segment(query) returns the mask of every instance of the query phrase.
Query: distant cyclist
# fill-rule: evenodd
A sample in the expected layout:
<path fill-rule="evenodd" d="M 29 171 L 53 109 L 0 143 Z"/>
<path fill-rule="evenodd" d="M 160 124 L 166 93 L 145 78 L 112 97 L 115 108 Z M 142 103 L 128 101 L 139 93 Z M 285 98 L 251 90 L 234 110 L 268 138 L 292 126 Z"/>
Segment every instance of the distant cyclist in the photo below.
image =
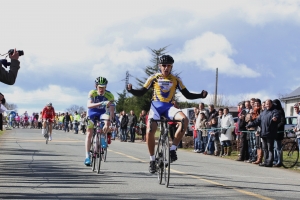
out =
<path fill-rule="evenodd" d="M 15 117 L 16 125 L 19 129 L 19 127 L 21 118 L 20 117 L 17 112 Z"/>
<path fill-rule="evenodd" d="M 54 122 L 55 118 L 55 111 L 53 105 L 52 107 L 52 103 L 49 103 L 43 108 L 42 113 L 43 125 L 42 130 L 42 134 L 45 135 L 46 121 L 49 120 L 49 141 L 53 140 L 52 139 L 52 123 Z"/>
<path fill-rule="evenodd" d="M 9 126 L 12 127 L 13 127 L 13 123 L 15 120 L 16 112 L 13 110 L 11 110 L 8 116 L 9 122 Z"/>
<path fill-rule="evenodd" d="M 91 140 L 93 135 L 93 131 L 95 122 L 95 119 L 100 120 L 100 119 L 104 119 L 105 124 L 103 128 L 104 133 L 107 134 L 110 125 L 110 121 L 114 116 L 114 107 L 113 100 L 114 102 L 114 97 L 112 93 L 106 90 L 106 89 L 108 82 L 106 78 L 104 77 L 98 77 L 95 81 L 95 85 L 96 89 L 95 90 L 91 90 L 88 95 L 88 100 L 87 104 L 88 112 L 87 112 L 89 120 L 88 120 L 86 140 L 85 141 L 85 148 L 86 152 L 85 165 L 89 166 L 91 163 L 90 156 L 90 152 Z M 102 143 L 103 147 L 105 147 L 108 145 L 104 143 Z"/>
<path fill-rule="evenodd" d="M 164 116 L 169 119 L 174 120 L 180 120 L 184 119 L 184 124 L 178 123 L 178 128 L 175 134 L 172 146 L 170 148 L 170 156 L 172 162 L 177 160 L 177 156 L 176 152 L 177 146 L 181 140 L 187 127 L 188 123 L 188 119 L 183 113 L 180 109 L 173 107 L 172 101 L 174 100 L 176 89 L 179 89 L 182 94 L 188 99 L 192 99 L 205 98 L 207 95 L 207 91 L 204 90 L 199 94 L 190 93 L 183 84 L 180 78 L 173 75 L 171 73 L 173 67 L 174 59 L 169 55 L 164 55 L 159 58 L 159 67 L 161 72 L 154 75 L 150 76 L 144 85 L 141 89 L 132 89 L 132 85 L 128 84 L 127 90 L 131 93 L 136 96 L 141 96 L 145 94 L 150 88 L 153 88 L 153 93 L 150 111 L 149 113 L 148 120 L 152 119 L 156 120 L 160 120 L 160 116 Z M 155 150 L 155 139 L 154 135 L 156 131 L 157 127 L 157 123 L 152 123 L 151 132 L 150 131 L 150 123 L 147 123 L 147 139 L 146 139 L 150 156 L 150 160 L 149 173 L 156 173 L 155 158 L 154 152 Z"/>

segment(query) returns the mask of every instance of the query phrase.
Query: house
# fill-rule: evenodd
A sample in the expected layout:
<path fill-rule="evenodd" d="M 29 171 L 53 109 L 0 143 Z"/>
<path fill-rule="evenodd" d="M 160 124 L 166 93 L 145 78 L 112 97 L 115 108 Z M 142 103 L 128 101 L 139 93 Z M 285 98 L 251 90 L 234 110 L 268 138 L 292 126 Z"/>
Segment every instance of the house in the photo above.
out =
<path fill-rule="evenodd" d="M 294 107 L 292 106 L 296 105 L 294 104 L 300 102 L 300 87 L 298 87 L 298 88 L 289 94 L 285 96 L 282 98 L 281 99 L 285 104 L 285 109 L 284 107 L 285 113 L 285 115 L 288 116 L 296 116 L 296 113 L 294 111 Z"/>

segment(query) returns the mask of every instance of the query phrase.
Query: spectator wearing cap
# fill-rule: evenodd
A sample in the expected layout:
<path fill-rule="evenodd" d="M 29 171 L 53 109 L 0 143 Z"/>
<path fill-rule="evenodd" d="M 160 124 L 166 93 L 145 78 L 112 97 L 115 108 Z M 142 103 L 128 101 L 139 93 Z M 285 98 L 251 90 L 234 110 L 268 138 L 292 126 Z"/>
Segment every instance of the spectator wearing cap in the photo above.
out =
<path fill-rule="evenodd" d="M 280 116 L 277 110 L 270 99 L 267 99 L 265 103 L 265 111 L 261 112 L 258 118 L 252 122 L 251 122 L 245 127 L 248 128 L 257 126 L 261 126 L 261 133 L 260 133 L 262 140 L 262 146 L 264 153 L 264 162 L 258 165 L 260 166 L 271 167 L 273 166 L 274 154 L 273 155 L 274 147 L 274 140 L 276 136 L 278 129 L 278 120 L 280 120 Z"/>

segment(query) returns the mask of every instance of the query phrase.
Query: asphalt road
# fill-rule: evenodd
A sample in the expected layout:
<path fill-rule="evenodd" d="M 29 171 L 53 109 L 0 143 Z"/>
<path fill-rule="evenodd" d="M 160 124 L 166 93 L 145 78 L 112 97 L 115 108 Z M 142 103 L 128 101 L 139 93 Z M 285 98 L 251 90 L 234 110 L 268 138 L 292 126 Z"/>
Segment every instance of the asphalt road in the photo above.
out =
<path fill-rule="evenodd" d="M 300 173 L 284 169 L 259 167 L 257 165 L 234 161 L 222 158 L 194 153 L 181 149 L 177 151 L 179 160 L 171 165 L 171 175 L 169 188 L 158 184 L 156 175 L 151 175 L 148 171 L 149 157 L 146 144 L 139 141 L 132 143 L 122 143 L 116 140 L 109 147 L 107 162 L 102 163 L 101 173 L 98 175 L 83 164 L 85 156 L 84 143 L 85 136 L 80 134 L 67 133 L 60 131 L 54 131 L 53 140 L 47 146 L 40 130 L 26 129 L 12 129 L 0 137 L 0 199 L 7 199 L 300 199 Z"/>

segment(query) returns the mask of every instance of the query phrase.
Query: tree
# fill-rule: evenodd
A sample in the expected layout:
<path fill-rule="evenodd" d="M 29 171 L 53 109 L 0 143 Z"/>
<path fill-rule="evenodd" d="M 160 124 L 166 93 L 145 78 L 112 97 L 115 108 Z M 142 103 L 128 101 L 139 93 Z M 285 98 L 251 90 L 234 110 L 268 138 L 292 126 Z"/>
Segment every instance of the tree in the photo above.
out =
<path fill-rule="evenodd" d="M 74 114 L 76 110 L 79 114 L 80 114 L 84 112 L 86 109 L 82 106 L 75 105 L 71 105 L 70 107 L 66 109 L 66 113 L 67 112 L 70 114 Z"/>
<path fill-rule="evenodd" d="M 228 100 L 225 95 L 221 94 L 219 95 L 217 95 L 217 101 L 215 107 L 230 107 L 231 105 L 230 100 L 229 102 L 229 98 Z M 209 103 L 207 104 L 214 104 L 214 95 L 210 95 L 208 99 Z"/>
<path fill-rule="evenodd" d="M 180 109 L 187 108 L 197 107 L 198 109 L 199 105 L 200 104 L 193 102 L 189 102 L 185 101 L 187 102 L 177 102 Z"/>
<path fill-rule="evenodd" d="M 125 110 L 126 96 L 126 90 L 124 89 L 122 93 L 117 93 L 119 96 L 118 100 L 116 102 L 116 112 L 119 113 L 124 110 Z"/>
<path fill-rule="evenodd" d="M 167 46 L 157 50 L 153 49 L 149 49 L 152 51 L 152 59 L 149 61 L 153 64 L 149 66 L 146 66 L 144 72 L 146 73 L 147 77 L 142 79 L 136 78 L 140 87 L 143 87 L 143 85 L 146 81 L 148 77 L 157 73 L 160 72 L 159 65 L 159 57 L 165 54 L 166 54 L 166 50 Z M 152 96 L 153 91 L 154 90 L 150 89 L 141 97 L 133 97 L 134 100 L 130 101 L 136 103 L 135 106 L 138 108 L 134 109 L 135 113 L 140 113 L 142 109 L 147 111 L 150 109 Z"/>
<path fill-rule="evenodd" d="M 17 110 L 18 106 L 15 104 L 11 104 L 6 102 L 4 106 L 8 109 L 6 110 L 16 110 L 14 111 L 19 112 Z"/>

